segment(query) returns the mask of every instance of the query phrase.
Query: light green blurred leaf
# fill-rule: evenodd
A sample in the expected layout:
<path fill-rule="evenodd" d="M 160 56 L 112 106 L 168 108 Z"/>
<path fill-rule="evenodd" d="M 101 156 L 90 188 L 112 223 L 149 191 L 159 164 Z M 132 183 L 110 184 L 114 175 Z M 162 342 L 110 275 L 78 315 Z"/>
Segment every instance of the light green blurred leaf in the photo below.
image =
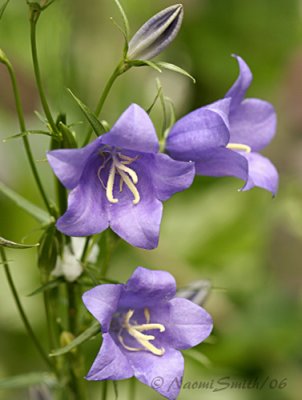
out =
<path fill-rule="evenodd" d="M 11 377 L 2 379 L 0 379 L 0 389 L 17 389 L 35 385 L 44 384 L 50 387 L 54 387 L 58 385 L 57 379 L 53 374 L 45 372 L 33 372 L 35 373 L 30 373 Z"/>
<path fill-rule="evenodd" d="M 69 352 L 73 349 L 77 347 L 81 344 L 87 341 L 98 333 L 100 332 L 100 324 L 97 322 L 95 322 L 81 334 L 74 339 L 71 343 L 64 347 L 60 349 L 54 350 L 51 354 L 50 352 L 50 357 L 55 357 L 60 356 Z"/>
<path fill-rule="evenodd" d="M 50 223 L 51 221 L 51 217 L 46 212 L 35 205 L 11 189 L 2 182 L 0 182 L 0 193 L 4 194 L 7 197 L 15 203 L 18 207 L 22 209 L 26 212 L 31 215 L 37 220 L 40 222 L 45 223 Z"/>
<path fill-rule="evenodd" d="M 196 83 L 196 79 L 186 71 L 180 67 L 177 66 L 173 64 L 165 62 L 156 62 L 155 64 L 159 67 L 165 69 L 181 74 L 189 78 L 195 83 Z"/>
<path fill-rule="evenodd" d="M 2 237 L 0 237 L 0 246 L 9 247 L 7 248 L 22 249 L 26 249 L 39 246 L 39 243 L 35 244 L 31 244 L 25 245 L 27 244 L 22 244 L 16 243 L 12 241 L 10 241 Z"/>
<path fill-rule="evenodd" d="M 123 20 L 125 31 L 125 37 L 127 43 L 129 40 L 130 31 L 129 22 L 126 14 L 119 0 L 114 0 L 114 1 L 118 8 L 121 14 Z"/>
<path fill-rule="evenodd" d="M 8 4 L 10 0 L 6 0 L 2 6 L 0 8 L 0 21 Z"/>

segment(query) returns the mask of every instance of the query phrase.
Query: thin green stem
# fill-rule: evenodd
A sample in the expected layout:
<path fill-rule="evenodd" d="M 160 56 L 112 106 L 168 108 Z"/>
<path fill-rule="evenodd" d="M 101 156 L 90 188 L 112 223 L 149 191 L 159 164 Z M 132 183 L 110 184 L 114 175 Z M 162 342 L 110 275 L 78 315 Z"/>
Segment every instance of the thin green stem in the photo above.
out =
<path fill-rule="evenodd" d="M 88 256 L 89 256 L 89 247 L 90 241 L 92 237 L 93 236 L 88 236 L 87 238 L 86 236 L 86 240 L 85 243 L 81 257 L 81 263 L 84 264 L 85 264 L 86 261 Z"/>
<path fill-rule="evenodd" d="M 32 9 L 31 14 L 30 22 L 31 30 L 30 28 L 31 47 L 32 57 L 36 82 L 38 89 L 42 105 L 44 112 L 53 132 L 56 133 L 57 129 L 56 125 L 51 113 L 46 97 L 42 83 L 37 51 L 36 34 L 36 27 L 40 14 L 38 11 Z"/>
<path fill-rule="evenodd" d="M 129 381 L 129 400 L 135 400 L 136 386 L 136 382 L 135 378 L 131 378 Z"/>
<path fill-rule="evenodd" d="M 107 399 L 108 389 L 108 380 L 107 382 L 106 380 L 102 382 L 102 393 L 101 400 L 105 400 Z"/>
<path fill-rule="evenodd" d="M 52 208 L 50 203 L 48 199 L 37 170 L 34 159 L 28 139 L 26 135 L 22 137 L 22 138 L 29 163 L 37 185 L 41 195 L 46 207 L 50 214 L 52 214 Z M 19 122 L 21 133 L 26 133 L 26 127 L 24 115 L 18 87 L 14 70 L 10 62 L 6 60 L 5 64 L 8 70 L 12 85 Z"/>
<path fill-rule="evenodd" d="M 0 252 L 4 267 L 6 277 L 20 316 L 29 336 L 34 344 L 37 350 L 43 359 L 50 369 L 55 370 L 53 365 L 50 361 L 46 353 L 42 347 L 33 330 L 29 322 L 22 305 L 11 274 L 8 262 L 6 257 L 5 250 L 0 246 Z"/>
<path fill-rule="evenodd" d="M 97 117 L 99 116 L 102 110 L 104 104 L 113 85 L 116 79 L 122 74 L 130 68 L 128 64 L 126 64 L 123 59 L 113 72 L 106 84 L 95 110 L 95 113 Z M 90 128 L 87 133 L 83 145 L 84 146 L 88 144 L 91 137 L 92 132 L 92 128 Z"/>

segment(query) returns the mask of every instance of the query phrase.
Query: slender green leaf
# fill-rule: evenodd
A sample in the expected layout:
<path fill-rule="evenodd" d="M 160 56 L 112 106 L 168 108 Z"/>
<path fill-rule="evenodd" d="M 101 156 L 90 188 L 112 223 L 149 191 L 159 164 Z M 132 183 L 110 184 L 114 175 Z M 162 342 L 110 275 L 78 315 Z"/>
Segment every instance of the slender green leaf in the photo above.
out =
<path fill-rule="evenodd" d="M 47 131 L 39 130 L 30 130 L 32 131 L 27 131 L 10 136 L 3 139 L 3 142 L 6 142 L 10 140 L 19 138 L 30 135 L 37 134 L 45 135 L 50 136 L 54 136 L 54 135 Z"/>
<path fill-rule="evenodd" d="M 67 89 L 68 91 L 76 102 L 87 119 L 97 136 L 99 136 L 106 132 L 105 128 L 92 111 L 74 95 L 70 89 Z"/>
<path fill-rule="evenodd" d="M 149 115 L 150 114 L 154 107 L 161 94 L 162 90 L 162 87 L 158 87 L 160 88 L 157 88 L 157 92 L 155 97 L 152 103 L 146 111 Z"/>
<path fill-rule="evenodd" d="M 71 342 L 66 346 L 62 348 L 53 351 L 50 355 L 50 357 L 55 357 L 60 356 L 69 352 L 73 349 L 77 347 L 81 344 L 87 341 L 98 333 L 100 332 L 100 324 L 97 322 L 95 322 L 81 334 L 78 336 Z"/>
<path fill-rule="evenodd" d="M 121 14 L 123 20 L 125 31 L 125 38 L 127 42 L 129 41 L 130 31 L 129 22 L 126 14 L 119 0 L 114 0 L 114 1 L 118 8 Z"/>
<path fill-rule="evenodd" d="M 58 386 L 58 382 L 54 374 L 49 373 L 45 372 L 35 372 L 31 373 L 0 379 L 0 389 L 17 389 L 31 386 L 35 385 L 44 384 L 49 387 L 53 387 Z"/>
<path fill-rule="evenodd" d="M 112 381 L 113 385 L 114 392 L 115 396 L 115 400 L 118 400 L 118 383 L 116 381 Z"/>
<path fill-rule="evenodd" d="M 197 83 L 196 82 L 195 78 L 186 71 L 183 69 L 173 64 L 165 62 L 158 62 L 154 63 L 160 68 L 160 67 L 164 69 L 170 70 L 177 73 L 181 74 L 188 77 L 195 83 Z"/>
<path fill-rule="evenodd" d="M 65 282 L 61 277 L 54 279 L 41 286 L 26 296 L 30 297 L 38 294 L 43 292 L 54 288 Z"/>
<path fill-rule="evenodd" d="M 27 244 L 21 244 L 10 241 L 2 237 L 0 237 L 0 246 L 1 246 L 18 249 L 25 249 L 39 246 L 39 243 L 35 244 L 31 244 L 25 245 Z"/>
<path fill-rule="evenodd" d="M 0 21 L 8 4 L 10 0 L 6 0 L 2 6 L 0 8 Z"/>
<path fill-rule="evenodd" d="M 184 355 L 192 359 L 202 365 L 202 366 L 209 367 L 211 366 L 211 362 L 208 358 L 207 356 L 197 350 L 189 349 L 191 350 L 186 350 L 184 353 Z"/>
<path fill-rule="evenodd" d="M 29 214 L 31 215 L 37 220 L 43 223 L 50 223 L 51 221 L 51 217 L 46 212 L 35 205 L 11 189 L 2 182 L 0 182 L 0 193 L 4 194 L 7 197 L 14 202 L 17 206 L 25 211 Z"/>
<path fill-rule="evenodd" d="M 158 64 L 152 61 L 148 60 L 132 60 L 128 62 L 130 66 L 140 67 L 143 66 L 148 66 L 152 68 L 157 71 L 157 72 L 162 73 L 162 70 Z"/>

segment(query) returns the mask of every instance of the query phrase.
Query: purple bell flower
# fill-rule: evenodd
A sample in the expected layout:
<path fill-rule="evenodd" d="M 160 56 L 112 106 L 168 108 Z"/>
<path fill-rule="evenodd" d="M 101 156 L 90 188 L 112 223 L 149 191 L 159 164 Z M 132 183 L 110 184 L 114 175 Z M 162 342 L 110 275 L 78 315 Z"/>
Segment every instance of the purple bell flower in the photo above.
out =
<path fill-rule="evenodd" d="M 275 134 L 276 128 L 276 114 L 272 104 L 259 99 L 244 99 L 245 94 L 252 81 L 252 75 L 248 66 L 239 56 L 235 56 L 238 62 L 240 71 L 238 79 L 227 93 L 225 99 L 199 109 L 192 112 L 181 119 L 174 125 L 167 139 L 167 151 L 174 159 L 186 161 L 190 160 L 195 161 L 196 175 L 221 177 L 219 176 L 232 176 L 240 178 L 246 182 L 242 190 L 248 190 L 256 186 L 266 189 L 275 195 L 278 189 L 278 172 L 270 160 L 258 153 L 270 143 Z"/>
<path fill-rule="evenodd" d="M 188 349 L 200 343 L 210 335 L 212 328 L 212 318 L 204 309 L 188 300 L 181 298 L 175 298 L 176 290 L 176 284 L 172 275 L 164 271 L 152 271 L 138 266 L 126 284 L 107 284 L 98 286 L 84 293 L 83 302 L 92 315 L 100 322 L 102 328 L 103 342 L 100 350 L 86 378 L 90 380 L 118 380 L 130 378 L 134 376 L 143 383 L 150 386 L 168 399 L 172 400 L 177 398 L 180 388 L 175 382 L 181 382 L 184 370 L 184 361 L 180 350 Z"/>
<path fill-rule="evenodd" d="M 162 215 L 162 202 L 170 198 L 174 193 L 184 190 L 191 185 L 194 175 L 194 164 L 176 161 L 164 154 L 158 154 L 159 145 L 155 130 L 147 113 L 137 105 L 132 104 L 122 115 L 110 131 L 83 148 L 79 149 L 66 149 L 50 151 L 47 155 L 48 160 L 55 174 L 65 187 L 71 190 L 68 200 L 68 208 L 65 214 L 57 220 L 57 226 L 58 230 L 69 236 L 86 236 L 99 233 L 110 227 L 115 233 L 134 246 L 149 249 L 155 248 L 158 244 L 160 224 Z"/>

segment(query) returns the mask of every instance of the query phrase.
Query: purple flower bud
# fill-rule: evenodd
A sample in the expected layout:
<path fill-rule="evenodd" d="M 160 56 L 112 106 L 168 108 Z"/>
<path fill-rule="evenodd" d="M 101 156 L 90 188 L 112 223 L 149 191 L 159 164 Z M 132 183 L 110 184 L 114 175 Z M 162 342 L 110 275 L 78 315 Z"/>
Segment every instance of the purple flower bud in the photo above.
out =
<path fill-rule="evenodd" d="M 163 51 L 173 40 L 176 36 L 180 28 L 183 18 L 184 13 L 182 4 L 178 4 L 169 7 L 161 11 L 150 19 L 138 30 L 129 43 L 128 58 L 134 60 L 134 59 L 147 60 L 151 59 Z"/>

